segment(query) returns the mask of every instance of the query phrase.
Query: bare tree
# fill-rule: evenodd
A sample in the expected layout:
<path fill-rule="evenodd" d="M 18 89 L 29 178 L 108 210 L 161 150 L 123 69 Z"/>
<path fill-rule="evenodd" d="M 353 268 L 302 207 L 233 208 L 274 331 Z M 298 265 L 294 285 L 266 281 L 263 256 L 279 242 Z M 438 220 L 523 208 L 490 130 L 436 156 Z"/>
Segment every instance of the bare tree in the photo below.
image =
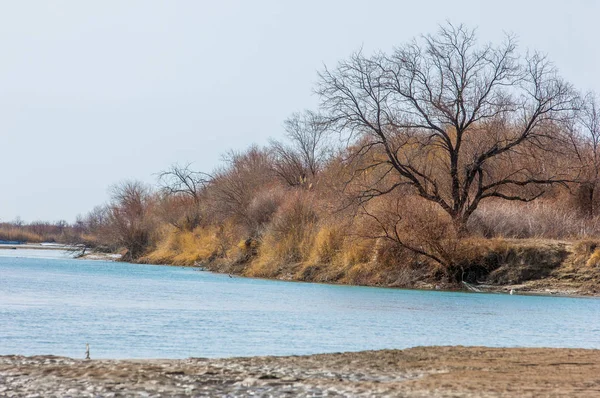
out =
<path fill-rule="evenodd" d="M 500 46 L 477 44 L 475 30 L 449 24 L 441 27 L 437 34 L 425 36 L 399 47 L 390 55 L 380 53 L 368 58 L 359 51 L 332 70 L 326 68 L 320 75 L 320 82 L 316 90 L 322 100 L 322 106 L 340 131 L 348 135 L 354 146 L 353 158 L 365 163 L 354 176 L 367 174 L 378 177 L 360 192 L 362 201 L 391 192 L 402 186 L 410 188 L 417 195 L 440 206 L 452 219 L 460 233 L 466 232 L 466 223 L 483 199 L 496 198 L 529 202 L 543 194 L 545 186 L 565 181 L 563 176 L 549 174 L 543 163 L 535 160 L 546 151 L 553 150 L 561 134 L 560 124 L 571 116 L 577 105 L 577 96 L 572 86 L 561 79 L 552 65 L 543 55 L 535 54 L 522 58 L 517 55 L 515 38 L 508 36 Z"/>
<path fill-rule="evenodd" d="M 169 169 L 161 172 L 158 175 L 159 186 L 168 194 L 173 195 L 181 194 L 191 197 L 195 203 L 199 203 L 201 190 L 205 188 L 212 178 L 209 174 L 195 171 L 191 169 L 191 162 L 183 165 L 175 164 L 171 165 Z"/>
<path fill-rule="evenodd" d="M 274 157 L 273 167 L 277 175 L 284 179 L 289 186 L 305 185 L 308 180 L 313 181 L 331 155 L 332 149 L 327 139 L 328 123 L 322 116 L 317 113 L 308 110 L 301 113 L 295 113 L 284 122 L 286 136 L 290 143 L 286 143 L 272 139 L 270 144 Z"/>
<path fill-rule="evenodd" d="M 109 227 L 113 240 L 121 246 L 128 250 L 123 259 L 127 261 L 136 259 L 142 255 L 147 248 L 150 242 L 151 228 L 151 213 L 152 197 L 150 188 L 138 181 L 125 181 L 115 185 L 111 189 L 111 202 L 108 207 L 107 216 Z"/>
<path fill-rule="evenodd" d="M 575 144 L 574 146 L 577 150 L 577 156 L 584 169 L 584 176 L 580 185 L 581 202 L 583 202 L 588 216 L 592 217 L 597 213 L 596 204 L 598 192 L 597 192 L 600 181 L 600 101 L 595 93 L 590 92 L 585 97 L 584 104 L 577 120 L 579 127 L 579 135 L 575 137 Z"/>
<path fill-rule="evenodd" d="M 195 171 L 191 169 L 191 163 L 183 165 L 174 164 L 168 169 L 158 174 L 158 181 L 162 191 L 170 202 L 168 206 L 163 206 L 165 209 L 165 217 L 170 223 L 178 228 L 186 228 L 192 230 L 201 223 L 201 195 L 203 191 L 208 185 L 212 178 L 209 174 Z"/>

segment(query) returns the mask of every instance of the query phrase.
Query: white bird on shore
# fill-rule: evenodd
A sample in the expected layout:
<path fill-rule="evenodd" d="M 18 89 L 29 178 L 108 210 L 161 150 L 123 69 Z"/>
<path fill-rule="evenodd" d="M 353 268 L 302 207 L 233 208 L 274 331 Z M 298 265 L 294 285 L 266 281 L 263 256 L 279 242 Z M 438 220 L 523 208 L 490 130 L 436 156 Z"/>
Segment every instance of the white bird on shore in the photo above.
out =
<path fill-rule="evenodd" d="M 511 289 L 509 293 L 511 295 L 515 294 L 514 293 L 514 289 Z"/>

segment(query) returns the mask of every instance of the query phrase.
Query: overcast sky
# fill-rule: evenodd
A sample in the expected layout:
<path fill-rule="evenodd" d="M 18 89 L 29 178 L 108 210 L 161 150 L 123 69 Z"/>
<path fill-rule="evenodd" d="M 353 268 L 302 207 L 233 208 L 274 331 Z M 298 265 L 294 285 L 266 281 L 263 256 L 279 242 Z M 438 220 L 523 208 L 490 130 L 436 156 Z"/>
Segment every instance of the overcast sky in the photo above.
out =
<path fill-rule="evenodd" d="M 437 25 L 447 20 L 478 28 L 481 41 L 499 41 L 505 31 L 517 34 L 521 50 L 534 49 L 546 52 L 565 78 L 583 90 L 600 90 L 600 2 L 592 0 L 546 1 L 326 1 L 174 1 L 108 1 L 49 1 L 1 0 L 0 5 L 0 220 L 9 221 L 19 216 L 26 221 L 64 219 L 70 222 L 108 199 L 107 187 L 127 177 L 154 183 L 154 174 L 175 162 L 192 162 L 197 170 L 209 171 L 219 164 L 221 155 L 229 149 L 244 149 L 253 143 L 265 144 L 269 137 L 282 137 L 282 121 L 293 112 L 318 106 L 318 98 L 312 94 L 317 72 L 325 64 L 331 66 L 362 46 L 365 51 L 389 50 L 419 34 L 435 32 Z"/>

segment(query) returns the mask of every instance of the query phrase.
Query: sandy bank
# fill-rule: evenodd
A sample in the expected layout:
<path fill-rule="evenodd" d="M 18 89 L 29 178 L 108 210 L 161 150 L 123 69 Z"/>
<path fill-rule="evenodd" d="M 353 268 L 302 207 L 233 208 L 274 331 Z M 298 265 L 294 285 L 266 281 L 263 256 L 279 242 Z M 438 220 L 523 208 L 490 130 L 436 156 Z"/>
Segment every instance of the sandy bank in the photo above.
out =
<path fill-rule="evenodd" d="M 98 252 L 92 251 L 92 252 L 84 254 L 83 256 L 78 257 L 78 259 L 94 260 L 109 261 L 117 261 L 121 259 L 121 254 L 112 253 L 108 253 Z"/>
<path fill-rule="evenodd" d="M 14 397 L 87 396 L 236 396 L 325 396 L 486 397 L 539 397 L 552 396 L 581 397 L 600 396 L 600 350 L 564 349 L 539 349 L 463 347 L 420 347 L 406 350 L 392 350 L 290 357 L 262 357 L 219 359 L 156 360 L 94 360 L 88 361 L 48 356 L 25 357 L 19 356 L 0 356 L 0 396 Z"/>

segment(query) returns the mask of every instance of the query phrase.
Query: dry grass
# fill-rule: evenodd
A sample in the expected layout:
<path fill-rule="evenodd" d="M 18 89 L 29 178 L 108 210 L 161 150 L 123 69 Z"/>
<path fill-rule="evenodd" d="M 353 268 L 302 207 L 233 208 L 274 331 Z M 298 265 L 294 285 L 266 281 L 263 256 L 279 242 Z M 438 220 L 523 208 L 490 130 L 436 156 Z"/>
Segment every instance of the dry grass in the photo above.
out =
<path fill-rule="evenodd" d="M 579 267 L 584 265 L 587 267 L 597 267 L 600 263 L 600 240 L 585 239 L 574 243 L 572 246 L 572 255 L 569 262 L 572 266 Z"/>
<path fill-rule="evenodd" d="M 344 241 L 345 237 L 344 233 L 340 227 L 329 225 L 322 225 L 317 231 L 311 247 L 308 262 L 314 264 L 332 264 L 337 261 L 338 261 L 344 251 Z"/>
<path fill-rule="evenodd" d="M 0 240 L 13 241 L 19 241 L 33 243 L 39 243 L 44 241 L 44 236 L 18 228 L 4 228 L 0 229 Z"/>
<path fill-rule="evenodd" d="M 256 258 L 250 263 L 244 274 L 251 277 L 277 277 L 281 267 L 297 262 L 297 243 L 292 236 L 287 236 L 282 239 L 278 239 L 271 235 L 267 235 L 263 240 L 259 248 Z"/>
<path fill-rule="evenodd" d="M 589 218 L 583 216 L 578 212 L 562 203 L 548 200 L 526 203 L 494 201 L 482 204 L 469 221 L 469 230 L 476 235 L 487 237 L 520 238 L 577 239 L 600 235 L 600 217 Z"/>
<path fill-rule="evenodd" d="M 177 265 L 195 265 L 199 262 L 207 261 L 216 255 L 219 250 L 219 244 L 216 228 L 208 228 L 198 227 L 193 231 L 183 231 L 173 227 L 165 227 L 164 235 L 156 249 L 152 251 L 140 259 L 140 262 L 157 263 L 165 263 Z"/>
<path fill-rule="evenodd" d="M 600 265 L 600 249 L 595 249 L 593 253 L 591 254 L 589 258 L 586 262 L 586 266 L 589 267 L 598 267 L 596 266 Z"/>
<path fill-rule="evenodd" d="M 300 191 L 290 196 L 282 203 L 262 237 L 260 245 L 257 250 L 257 256 L 251 263 L 246 272 L 248 276 L 269 277 L 277 276 L 280 272 L 280 266 L 287 264 L 296 264 L 307 260 L 310 255 L 319 217 L 315 210 L 314 199 L 311 194 Z"/>

